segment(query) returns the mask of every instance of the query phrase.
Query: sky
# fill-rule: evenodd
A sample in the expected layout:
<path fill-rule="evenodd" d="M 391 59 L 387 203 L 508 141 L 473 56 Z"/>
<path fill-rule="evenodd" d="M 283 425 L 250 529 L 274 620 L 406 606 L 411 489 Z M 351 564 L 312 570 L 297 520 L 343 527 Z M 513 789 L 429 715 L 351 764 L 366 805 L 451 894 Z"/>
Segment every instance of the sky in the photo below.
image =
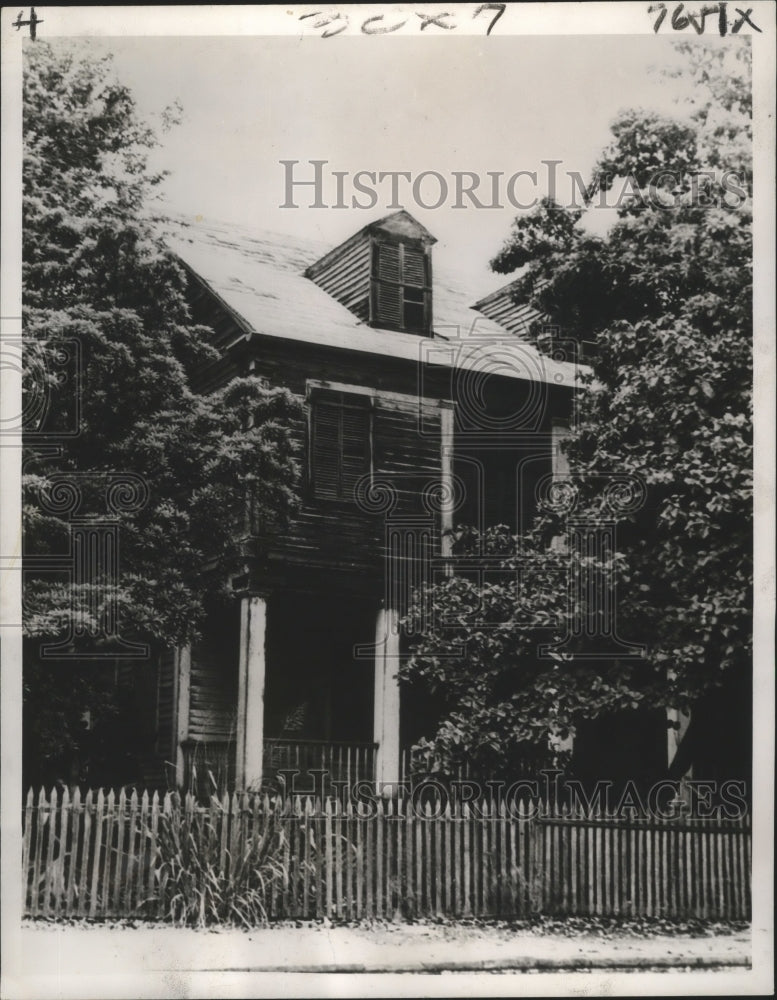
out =
<path fill-rule="evenodd" d="M 285 199 L 285 170 L 280 160 L 300 160 L 298 176 L 312 177 L 311 159 L 328 160 L 325 171 L 346 171 L 345 200 L 350 201 L 355 171 L 438 171 L 453 188 L 452 171 L 504 172 L 505 180 L 519 170 L 537 171 L 537 183 L 526 177 L 515 190 L 522 202 L 546 194 L 548 169 L 542 161 L 561 160 L 556 172 L 565 184 L 568 171 L 586 177 L 608 138 L 608 126 L 621 108 L 639 106 L 673 112 L 677 85 L 649 69 L 678 59 L 668 40 L 652 36 L 591 36 L 459 37 L 337 37 L 324 42 L 317 37 L 206 37 L 93 39 L 87 43 L 94 52 L 112 51 L 118 77 L 132 89 L 142 115 L 153 115 L 177 99 L 183 106 L 183 122 L 165 136 L 154 163 L 171 171 L 163 193 L 172 212 L 315 238 L 333 247 L 366 224 L 388 213 L 389 187 L 379 186 L 380 201 L 374 209 L 311 208 L 309 189 L 296 189 L 297 209 L 280 207 Z M 487 265 L 507 236 L 516 210 L 501 196 L 507 207 L 453 209 L 453 190 L 442 207 L 425 209 L 403 197 L 405 207 L 436 236 L 435 261 L 480 277 L 486 290 L 497 284 Z M 423 187 L 423 200 L 433 203 L 437 186 Z"/>

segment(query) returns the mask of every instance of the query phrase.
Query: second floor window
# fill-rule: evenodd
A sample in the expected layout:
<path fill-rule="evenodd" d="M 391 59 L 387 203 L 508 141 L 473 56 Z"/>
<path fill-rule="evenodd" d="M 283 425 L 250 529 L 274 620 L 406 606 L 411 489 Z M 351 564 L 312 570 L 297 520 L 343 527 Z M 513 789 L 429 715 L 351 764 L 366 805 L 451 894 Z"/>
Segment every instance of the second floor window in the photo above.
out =
<path fill-rule="evenodd" d="M 311 398 L 310 471 L 312 494 L 315 499 L 331 499 L 354 500 L 354 487 L 358 480 L 371 471 L 371 402 L 369 397 L 336 392 L 315 393 Z"/>
<path fill-rule="evenodd" d="M 422 246 L 414 246 L 408 243 L 382 242 L 375 243 L 373 250 L 373 325 L 425 335 L 431 326 L 431 300 L 429 276 L 429 262 Z"/>

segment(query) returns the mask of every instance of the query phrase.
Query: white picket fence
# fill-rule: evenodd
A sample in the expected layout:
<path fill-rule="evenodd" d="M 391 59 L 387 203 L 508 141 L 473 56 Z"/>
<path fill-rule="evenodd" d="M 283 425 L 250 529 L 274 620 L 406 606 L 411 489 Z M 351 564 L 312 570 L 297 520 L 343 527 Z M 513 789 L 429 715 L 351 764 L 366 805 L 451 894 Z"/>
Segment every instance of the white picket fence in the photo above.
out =
<path fill-rule="evenodd" d="M 23 858 L 25 913 L 33 917 L 165 917 L 168 905 L 158 877 L 162 863 L 161 823 L 183 822 L 202 850 L 212 850 L 215 869 L 227 878 L 230 866 L 269 815 L 281 830 L 282 877 L 271 884 L 266 905 L 269 918 L 474 917 L 524 918 L 535 914 L 718 919 L 749 919 L 751 902 L 750 820 L 747 816 L 735 819 L 627 819 L 548 807 L 536 814 L 526 803 L 512 810 L 489 801 L 472 808 L 466 803 L 435 811 L 430 804 L 415 809 L 411 798 L 342 804 L 296 797 L 279 801 L 236 793 L 200 806 L 190 795 L 182 802 L 174 794 L 70 792 L 29 792 L 24 810 Z"/>

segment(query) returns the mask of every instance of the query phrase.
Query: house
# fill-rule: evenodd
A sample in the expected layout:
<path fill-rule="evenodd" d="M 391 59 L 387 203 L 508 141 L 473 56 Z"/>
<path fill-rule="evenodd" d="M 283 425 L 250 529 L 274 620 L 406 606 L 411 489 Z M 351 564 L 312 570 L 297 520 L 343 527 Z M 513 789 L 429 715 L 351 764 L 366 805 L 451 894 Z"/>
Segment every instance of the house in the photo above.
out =
<path fill-rule="evenodd" d="M 145 784 L 175 781 L 182 786 L 209 773 L 249 787 L 283 767 L 325 768 L 333 775 L 395 781 L 401 776 L 401 751 L 419 736 L 423 709 L 403 702 L 395 673 L 406 642 L 399 623 L 413 585 L 450 570 L 448 530 L 457 524 L 526 526 L 534 513 L 538 486 L 560 469 L 559 439 L 568 420 L 576 381 L 573 361 L 544 356 L 510 329 L 471 306 L 479 297 L 434 264 L 434 237 L 404 210 L 367 225 L 334 249 L 289 238 L 197 223 L 175 225 L 167 241 L 187 272 L 194 320 L 211 326 L 220 359 L 201 372 L 198 388 L 205 392 L 249 372 L 304 399 L 306 418 L 295 428 L 305 465 L 303 503 L 284 537 L 265 537 L 257 524 L 246 533 L 239 565 L 231 566 L 226 583 L 238 600 L 214 610 L 200 643 L 164 654 L 155 676 L 156 696 L 154 751 L 144 758 Z"/>

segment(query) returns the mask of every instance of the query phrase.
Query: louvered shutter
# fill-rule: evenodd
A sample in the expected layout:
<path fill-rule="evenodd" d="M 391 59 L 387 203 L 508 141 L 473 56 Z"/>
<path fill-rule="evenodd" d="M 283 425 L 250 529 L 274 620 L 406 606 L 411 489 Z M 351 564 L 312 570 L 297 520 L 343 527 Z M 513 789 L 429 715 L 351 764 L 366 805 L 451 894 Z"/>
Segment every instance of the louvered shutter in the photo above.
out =
<path fill-rule="evenodd" d="M 345 499 L 352 499 L 354 487 L 357 481 L 369 471 L 370 412 L 365 408 L 343 408 L 342 413 L 342 433 L 341 496 Z"/>
<path fill-rule="evenodd" d="M 423 251 L 405 245 L 403 248 L 403 269 L 402 279 L 404 284 L 422 288 L 425 284 L 425 256 Z"/>
<path fill-rule="evenodd" d="M 312 475 L 315 496 L 326 498 L 337 498 L 339 489 L 340 473 L 340 419 L 341 409 L 338 404 L 321 401 L 316 401 L 313 410 Z"/>
<path fill-rule="evenodd" d="M 402 317 L 402 296 L 400 284 L 400 263 L 399 246 L 394 244 L 380 244 L 378 248 L 376 302 L 376 312 L 378 322 L 391 326 L 400 326 Z"/>
<path fill-rule="evenodd" d="M 385 243 L 378 246 L 378 277 L 383 280 L 395 283 L 399 283 L 400 279 L 400 249 L 398 244 Z"/>
<path fill-rule="evenodd" d="M 314 494 L 317 498 L 353 500 L 355 483 L 370 470 L 370 432 L 371 410 L 359 397 L 348 399 L 339 396 L 327 399 L 316 399 L 313 405 L 312 418 L 312 451 L 311 468 Z"/>
<path fill-rule="evenodd" d="M 401 286 L 397 285 L 391 285 L 380 282 L 377 287 L 376 305 L 378 322 L 390 326 L 399 326 L 401 322 L 402 308 Z"/>

